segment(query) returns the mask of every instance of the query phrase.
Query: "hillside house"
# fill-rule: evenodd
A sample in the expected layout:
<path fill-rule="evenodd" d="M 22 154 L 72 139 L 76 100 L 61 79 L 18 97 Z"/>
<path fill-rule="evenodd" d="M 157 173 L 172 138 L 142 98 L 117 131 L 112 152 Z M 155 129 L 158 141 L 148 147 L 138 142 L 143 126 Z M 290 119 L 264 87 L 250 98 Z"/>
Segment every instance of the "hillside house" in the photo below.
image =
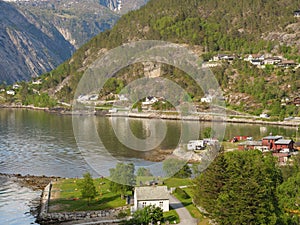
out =
<path fill-rule="evenodd" d="M 296 10 L 295 12 L 294 10 L 294 17 L 300 18 L 300 10 Z"/>
<path fill-rule="evenodd" d="M 294 141 L 290 139 L 280 139 L 276 141 L 275 142 L 275 149 L 276 151 L 287 150 L 287 152 L 290 152 L 294 150 Z"/>
<path fill-rule="evenodd" d="M 246 61 L 252 62 L 250 61 L 254 60 L 258 60 L 263 61 L 265 58 L 266 57 L 262 54 L 251 54 L 247 55 L 244 59 Z"/>
<path fill-rule="evenodd" d="M 269 118 L 269 115 L 265 113 L 261 113 L 263 114 L 260 114 L 260 118 Z"/>
<path fill-rule="evenodd" d="M 200 101 L 203 103 L 211 103 L 213 99 L 214 98 L 210 95 L 206 95 L 205 97 L 202 97 Z"/>
<path fill-rule="evenodd" d="M 38 85 L 43 83 L 42 82 L 39 78 L 38 80 L 32 82 L 32 84 Z"/>
<path fill-rule="evenodd" d="M 262 145 L 268 147 L 269 150 L 276 150 L 275 142 L 281 139 L 283 139 L 283 137 L 281 136 L 270 136 L 272 135 L 265 137 L 262 139 Z"/>
<path fill-rule="evenodd" d="M 235 58 L 236 57 L 232 55 L 222 54 L 218 54 L 218 55 L 213 57 L 213 61 L 218 61 L 222 60 L 227 61 L 233 61 Z"/>
<path fill-rule="evenodd" d="M 144 187 L 136 187 L 134 191 L 134 211 L 141 209 L 149 205 L 153 205 L 157 207 L 160 207 L 164 212 L 169 211 L 169 193 L 167 187 L 168 186 L 148 186 Z"/>
<path fill-rule="evenodd" d="M 270 58 L 265 58 L 263 62 L 265 65 L 275 65 L 282 62 L 282 59 L 278 57 L 268 57 Z"/>
<path fill-rule="evenodd" d="M 14 89 L 16 90 L 20 88 L 20 85 L 16 84 L 14 84 L 13 86 L 13 90 Z"/>
<path fill-rule="evenodd" d="M 286 68 L 293 67 L 297 65 L 294 60 L 286 60 L 282 61 L 282 62 L 278 64 L 278 66 Z"/>
<path fill-rule="evenodd" d="M 15 91 L 13 90 L 10 90 L 6 91 L 7 95 L 13 95 L 14 96 L 15 95 Z"/>

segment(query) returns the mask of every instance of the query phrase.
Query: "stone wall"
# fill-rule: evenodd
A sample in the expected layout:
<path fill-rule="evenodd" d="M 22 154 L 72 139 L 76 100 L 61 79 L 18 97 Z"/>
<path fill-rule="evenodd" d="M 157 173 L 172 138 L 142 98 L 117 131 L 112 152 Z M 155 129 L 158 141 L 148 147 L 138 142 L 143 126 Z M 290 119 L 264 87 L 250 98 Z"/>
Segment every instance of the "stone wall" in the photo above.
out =
<path fill-rule="evenodd" d="M 49 213 L 44 213 L 39 215 L 38 222 L 42 224 L 55 224 L 65 222 L 81 220 L 88 221 L 98 221 L 100 225 L 100 223 L 104 223 L 108 224 L 120 222 L 121 221 L 120 219 L 116 219 L 118 214 L 122 211 L 126 210 L 128 208 L 126 207 L 123 207 L 115 209 L 98 211 L 93 211 L 75 212 L 71 212 Z"/>

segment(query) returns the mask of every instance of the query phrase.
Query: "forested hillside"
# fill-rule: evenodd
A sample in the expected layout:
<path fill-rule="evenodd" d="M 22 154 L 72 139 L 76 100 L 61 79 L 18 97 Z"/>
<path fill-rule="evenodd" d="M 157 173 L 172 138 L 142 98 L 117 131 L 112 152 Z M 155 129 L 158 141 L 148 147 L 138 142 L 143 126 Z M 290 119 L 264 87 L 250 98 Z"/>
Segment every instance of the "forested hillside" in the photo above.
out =
<path fill-rule="evenodd" d="M 122 17 L 111 30 L 101 33 L 75 52 L 72 58 L 51 72 L 43 76 L 44 81 L 41 90 L 53 92 L 59 84 L 65 80 L 62 87 L 56 92 L 55 96 L 64 101 L 70 101 L 83 72 L 94 59 L 108 50 L 128 42 L 139 40 L 163 40 L 197 47 L 198 51 L 204 53 L 203 57 L 207 59 L 215 54 L 222 52 L 239 55 L 250 53 L 259 53 L 281 54 L 288 58 L 299 61 L 299 32 L 297 28 L 300 23 L 299 19 L 294 17 L 293 12 L 300 7 L 298 0 L 277 1 L 273 0 L 267 1 L 258 0 L 246 1 L 194 0 L 151 0 L 139 10 L 130 12 Z M 275 85 L 279 85 L 283 82 L 294 82 L 300 72 L 280 70 L 267 70 L 259 71 L 244 63 L 245 68 L 241 68 L 239 62 L 232 65 L 225 65 L 221 68 L 216 68 L 216 73 L 229 98 L 232 93 L 246 93 L 250 103 L 260 107 L 256 114 L 263 111 L 264 107 L 271 107 L 278 102 L 280 97 L 287 95 L 289 91 L 284 91 L 279 94 L 270 93 L 267 97 L 250 92 L 256 87 L 251 84 L 256 84 L 252 77 L 249 88 L 242 88 L 239 79 L 232 79 L 236 77 L 241 77 L 241 81 L 247 81 L 250 77 L 248 70 L 254 71 L 251 76 L 260 81 L 262 85 L 269 85 L 272 80 L 272 89 L 277 89 Z M 139 66 L 134 66 L 130 69 L 139 74 Z M 189 93 L 198 99 L 200 91 L 195 91 L 199 94 Z M 282 73 L 287 76 L 283 78 L 275 75 Z M 190 83 L 180 75 L 183 83 Z M 299 87 L 295 85 L 293 90 L 298 91 Z M 281 82 L 277 82 L 277 77 L 281 78 Z M 275 81 L 267 78 L 276 77 Z M 238 109 L 246 109 L 238 105 Z M 288 78 L 294 74 L 293 79 Z M 258 90 L 263 92 L 263 87 Z M 223 74 L 217 73 L 223 70 Z"/>

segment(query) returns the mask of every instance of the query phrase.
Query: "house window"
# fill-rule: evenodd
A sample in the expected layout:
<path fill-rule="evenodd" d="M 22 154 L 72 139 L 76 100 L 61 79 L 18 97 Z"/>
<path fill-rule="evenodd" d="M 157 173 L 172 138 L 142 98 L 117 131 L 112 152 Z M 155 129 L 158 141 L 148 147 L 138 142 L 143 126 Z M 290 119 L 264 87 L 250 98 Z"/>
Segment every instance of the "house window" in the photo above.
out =
<path fill-rule="evenodd" d="M 159 207 L 162 208 L 163 208 L 163 201 L 160 201 L 159 203 Z"/>
<path fill-rule="evenodd" d="M 147 203 L 146 202 L 142 202 L 142 208 L 146 207 Z"/>

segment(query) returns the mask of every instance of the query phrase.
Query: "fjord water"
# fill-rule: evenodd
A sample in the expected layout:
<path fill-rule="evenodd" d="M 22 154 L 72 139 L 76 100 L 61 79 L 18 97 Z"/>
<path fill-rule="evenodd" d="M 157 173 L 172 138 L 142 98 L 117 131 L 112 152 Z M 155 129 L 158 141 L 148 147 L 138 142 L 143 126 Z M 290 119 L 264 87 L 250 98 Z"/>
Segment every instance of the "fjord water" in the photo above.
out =
<path fill-rule="evenodd" d="M 77 146 L 73 131 L 72 122 L 72 117 L 68 115 L 61 115 L 46 113 L 41 111 L 37 111 L 17 109 L 0 109 L 0 173 L 42 175 L 50 176 L 73 177 L 80 177 L 87 171 L 91 172 L 95 177 L 97 175 L 86 162 Z M 36 192 L 26 188 L 20 187 L 14 182 L 6 178 L 1 178 L 0 183 L 0 224 L 27 224 L 34 223 L 34 217 L 30 215 L 30 205 L 32 200 L 39 196 L 40 192 Z M 97 131 L 103 143 L 110 154 L 114 157 L 120 160 L 132 161 L 141 165 L 149 163 L 144 158 L 147 153 L 135 151 L 130 149 L 118 141 L 111 124 L 111 118 L 100 117 L 96 117 L 95 120 Z M 227 124 L 224 139 L 229 139 L 237 135 L 246 135 L 253 136 L 254 140 L 270 133 L 290 137 L 295 136 L 296 132 L 294 128 L 240 124 Z M 181 121 L 167 121 L 167 134 L 158 149 L 173 149 L 177 146 L 181 133 Z M 124 120 L 130 120 L 130 126 L 132 133 L 141 138 L 145 138 L 149 135 L 147 127 L 152 123 L 158 123 L 161 121 L 154 119 L 136 119 L 120 118 L 116 120 L 121 130 Z M 198 128 L 194 122 L 184 122 L 188 126 L 193 128 L 191 130 Z M 210 126 L 210 123 L 200 123 L 200 129 Z M 89 148 L 94 148 L 90 143 L 82 143 Z M 122 135 L 126 135 L 126 130 L 124 130 Z M 83 128 L 82 132 L 86 132 Z"/>
<path fill-rule="evenodd" d="M 24 224 L 25 225 L 31 224 L 35 224 L 35 219 L 34 215 L 36 215 L 30 211 L 37 208 L 39 201 L 40 191 L 34 191 L 26 187 L 22 187 L 17 183 L 10 179 L 6 177 L 0 177 L 0 224 L 18 225 Z"/>

